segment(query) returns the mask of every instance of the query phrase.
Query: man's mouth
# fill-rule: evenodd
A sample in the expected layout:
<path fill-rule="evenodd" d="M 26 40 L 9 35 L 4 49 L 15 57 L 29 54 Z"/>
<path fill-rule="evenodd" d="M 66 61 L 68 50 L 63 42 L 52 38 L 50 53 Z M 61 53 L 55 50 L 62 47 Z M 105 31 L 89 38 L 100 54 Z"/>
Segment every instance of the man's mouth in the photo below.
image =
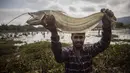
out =
<path fill-rule="evenodd" d="M 81 43 L 76 43 L 77 46 L 81 46 Z"/>

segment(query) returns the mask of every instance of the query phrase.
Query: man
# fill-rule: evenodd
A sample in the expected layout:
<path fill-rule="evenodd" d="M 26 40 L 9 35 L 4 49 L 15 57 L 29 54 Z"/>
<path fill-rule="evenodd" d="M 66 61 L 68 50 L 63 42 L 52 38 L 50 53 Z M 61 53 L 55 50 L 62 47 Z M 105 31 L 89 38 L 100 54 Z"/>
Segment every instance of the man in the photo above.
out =
<path fill-rule="evenodd" d="M 64 49 L 59 41 L 59 37 L 56 29 L 55 22 L 56 22 L 54 16 L 52 15 L 45 15 L 42 20 L 41 24 L 47 29 L 51 32 L 51 48 L 54 54 L 55 58 L 58 63 L 60 63 L 64 62 L 65 64 L 65 73 L 88 73 L 92 72 L 92 58 L 96 56 L 98 54 L 104 51 L 109 46 L 111 38 L 111 23 L 112 23 L 110 19 L 110 17 L 114 16 L 113 12 L 111 10 L 106 9 L 102 10 L 101 11 L 105 13 L 105 14 L 102 19 L 103 26 L 102 27 L 103 31 L 102 33 L 102 37 L 100 41 L 92 45 L 84 45 L 85 35 L 85 33 L 72 33 L 71 40 L 72 38 L 73 46 L 71 47 L 64 47 Z"/>

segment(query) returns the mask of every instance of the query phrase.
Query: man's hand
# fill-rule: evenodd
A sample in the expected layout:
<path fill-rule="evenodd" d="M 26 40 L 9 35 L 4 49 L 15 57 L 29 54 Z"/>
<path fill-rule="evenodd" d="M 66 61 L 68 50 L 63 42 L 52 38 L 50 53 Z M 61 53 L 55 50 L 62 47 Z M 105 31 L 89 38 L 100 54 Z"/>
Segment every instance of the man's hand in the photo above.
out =
<path fill-rule="evenodd" d="M 107 27 L 111 27 L 110 23 L 111 24 L 112 23 L 112 19 L 115 20 L 116 20 L 116 19 L 113 12 L 111 10 L 107 9 L 101 9 L 101 12 L 105 13 L 104 14 L 103 19 L 102 17 L 103 26 L 107 28 Z"/>
<path fill-rule="evenodd" d="M 47 15 L 45 14 L 41 21 L 41 24 L 47 29 L 51 32 L 57 32 L 55 24 L 56 20 L 55 22 L 55 17 L 52 15 Z"/>

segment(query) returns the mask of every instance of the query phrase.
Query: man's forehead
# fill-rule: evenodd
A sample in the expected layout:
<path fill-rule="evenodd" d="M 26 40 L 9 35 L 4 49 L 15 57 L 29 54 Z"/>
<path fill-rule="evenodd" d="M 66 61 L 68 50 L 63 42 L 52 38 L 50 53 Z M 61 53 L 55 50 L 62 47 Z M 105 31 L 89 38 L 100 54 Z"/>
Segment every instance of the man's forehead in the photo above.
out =
<path fill-rule="evenodd" d="M 72 36 L 79 35 L 85 35 L 85 33 L 72 33 Z"/>

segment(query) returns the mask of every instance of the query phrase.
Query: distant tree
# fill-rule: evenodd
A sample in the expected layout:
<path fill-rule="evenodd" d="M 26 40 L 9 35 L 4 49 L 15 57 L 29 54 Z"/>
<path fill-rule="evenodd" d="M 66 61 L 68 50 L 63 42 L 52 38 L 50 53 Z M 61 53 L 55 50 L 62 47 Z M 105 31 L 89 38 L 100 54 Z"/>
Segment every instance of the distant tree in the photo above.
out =
<path fill-rule="evenodd" d="M 12 24 L 11 25 L 1 24 L 0 27 L 0 32 L 6 31 L 7 32 L 12 32 L 10 31 L 15 32 L 20 32 L 33 31 L 46 31 L 46 29 L 42 27 L 37 27 L 39 28 L 34 27 L 31 25 L 27 25 L 21 26 L 20 24 L 16 25 Z"/>
<path fill-rule="evenodd" d="M 125 28 L 129 28 L 130 30 L 130 24 L 126 24 L 125 26 L 124 24 Z"/>
<path fill-rule="evenodd" d="M 1 24 L 0 30 L 8 30 L 8 26 L 5 24 Z"/>
<path fill-rule="evenodd" d="M 121 22 L 116 22 L 115 26 L 116 24 L 116 28 L 124 28 L 124 24 Z"/>

